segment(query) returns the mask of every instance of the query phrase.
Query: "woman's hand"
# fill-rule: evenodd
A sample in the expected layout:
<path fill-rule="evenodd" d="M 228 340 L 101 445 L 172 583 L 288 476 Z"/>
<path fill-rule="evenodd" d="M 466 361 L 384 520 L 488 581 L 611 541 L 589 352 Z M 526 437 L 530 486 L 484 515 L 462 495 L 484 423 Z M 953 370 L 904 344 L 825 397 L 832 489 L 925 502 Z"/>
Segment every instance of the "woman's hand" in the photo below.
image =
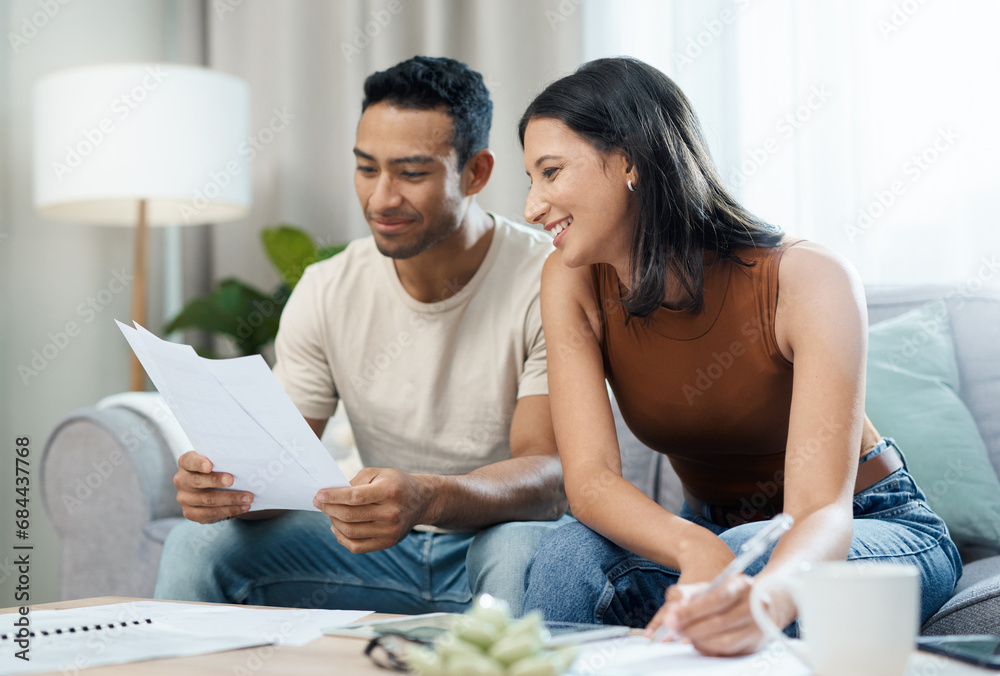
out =
<path fill-rule="evenodd" d="M 709 593 L 704 595 L 707 583 L 691 585 L 675 585 L 668 590 L 666 596 L 667 601 L 658 615 L 663 614 L 662 623 L 671 630 L 676 637 L 691 643 L 700 652 L 707 655 L 720 656 L 744 655 L 757 651 L 766 643 L 766 638 L 753 620 L 749 606 L 749 601 L 752 579 L 741 573 Z"/>
<path fill-rule="evenodd" d="M 742 574 L 733 577 L 709 593 L 705 593 L 710 583 L 735 557 L 727 545 L 716 535 L 691 542 L 691 554 L 681 559 L 681 576 L 679 582 L 667 590 L 666 601 L 646 628 L 645 635 L 651 638 L 662 627 L 670 638 L 684 640 L 706 655 L 727 656 L 748 654 L 759 650 L 766 642 L 766 638 L 754 621 L 750 612 L 749 598 L 754 579 Z M 795 618 L 794 609 L 788 610 L 789 601 L 778 604 L 783 610 L 776 615 L 770 604 L 766 606 L 781 627 Z"/>
<path fill-rule="evenodd" d="M 658 623 L 668 629 L 673 637 L 691 643 L 701 653 L 713 656 L 732 656 L 749 654 L 760 650 L 767 642 L 767 638 L 751 617 L 749 598 L 755 579 L 740 573 L 706 595 L 707 583 L 677 584 L 667 590 L 666 601 L 649 627 Z M 796 613 L 790 596 L 776 589 L 770 598 L 763 599 L 765 608 L 778 626 L 785 626 L 795 618 Z M 647 627 L 647 635 L 652 635 Z"/>
<path fill-rule="evenodd" d="M 686 552 L 679 557 L 679 566 L 681 573 L 678 583 L 667 590 L 666 601 L 647 626 L 645 632 L 646 636 L 652 638 L 655 632 L 662 626 L 669 632 L 671 637 L 678 637 L 674 623 L 677 604 L 671 602 L 671 590 L 677 588 L 693 590 L 690 592 L 682 592 L 684 597 L 674 597 L 678 601 L 686 597 L 696 589 L 704 589 L 735 557 L 727 545 L 717 536 L 706 529 L 698 528 L 699 535 L 686 543 Z"/>

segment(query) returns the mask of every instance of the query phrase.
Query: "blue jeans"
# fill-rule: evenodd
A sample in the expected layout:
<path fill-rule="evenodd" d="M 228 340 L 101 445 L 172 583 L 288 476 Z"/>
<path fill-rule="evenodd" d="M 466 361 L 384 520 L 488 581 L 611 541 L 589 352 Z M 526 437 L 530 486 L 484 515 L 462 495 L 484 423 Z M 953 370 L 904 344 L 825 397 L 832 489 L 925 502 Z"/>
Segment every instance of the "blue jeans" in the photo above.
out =
<path fill-rule="evenodd" d="M 573 523 L 563 527 L 543 543 L 529 564 L 524 610 L 540 609 L 549 620 L 644 627 L 664 602 L 666 589 L 678 581 L 679 571 L 655 563 L 623 549 L 580 523 Z M 949 599 L 962 570 L 960 557 L 944 523 L 928 506 L 924 495 L 906 469 L 904 460 L 904 467 L 854 496 L 853 535 L 848 559 L 914 564 L 921 572 L 921 615 L 924 622 Z M 685 503 L 679 516 L 713 531 L 734 551 L 763 527 L 766 522 L 749 523 L 726 529 L 691 511 Z M 860 460 L 865 462 L 895 444 L 892 439 L 884 439 Z M 746 571 L 751 577 L 761 571 L 770 555 L 770 550 Z"/>
<path fill-rule="evenodd" d="M 414 531 L 390 549 L 355 555 L 338 543 L 330 529 L 330 519 L 320 512 L 292 511 L 270 519 L 255 521 L 234 519 L 207 525 L 185 522 L 174 528 L 165 542 L 155 593 L 157 599 L 199 601 L 274 606 L 369 610 L 391 613 L 462 612 L 468 608 L 474 596 L 485 592 L 508 601 L 513 612 L 520 614 L 527 564 L 542 539 L 570 520 L 506 523 L 475 533 L 438 533 Z"/>

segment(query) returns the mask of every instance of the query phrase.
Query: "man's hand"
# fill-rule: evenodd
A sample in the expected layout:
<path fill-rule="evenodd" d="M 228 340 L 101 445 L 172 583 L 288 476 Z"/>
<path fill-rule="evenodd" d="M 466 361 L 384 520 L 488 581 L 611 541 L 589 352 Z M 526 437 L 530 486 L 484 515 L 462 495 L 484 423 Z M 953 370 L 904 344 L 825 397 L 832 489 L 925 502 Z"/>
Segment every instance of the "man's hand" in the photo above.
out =
<path fill-rule="evenodd" d="M 173 481 L 178 490 L 177 501 L 181 506 L 184 517 L 192 521 L 204 524 L 212 523 L 242 514 L 249 510 L 253 499 L 253 494 L 248 492 L 225 490 L 219 490 L 232 486 L 234 480 L 231 474 L 212 471 L 213 466 L 210 460 L 194 451 L 190 451 L 179 457 L 178 468 Z"/>
<path fill-rule="evenodd" d="M 431 503 L 433 489 L 420 477 L 399 470 L 384 468 L 364 468 L 352 479 L 350 487 L 321 489 L 316 496 L 313 504 L 330 517 L 333 532 L 339 543 L 354 553 L 364 553 L 386 549 L 393 546 L 407 536 L 413 526 L 421 523 Z"/>

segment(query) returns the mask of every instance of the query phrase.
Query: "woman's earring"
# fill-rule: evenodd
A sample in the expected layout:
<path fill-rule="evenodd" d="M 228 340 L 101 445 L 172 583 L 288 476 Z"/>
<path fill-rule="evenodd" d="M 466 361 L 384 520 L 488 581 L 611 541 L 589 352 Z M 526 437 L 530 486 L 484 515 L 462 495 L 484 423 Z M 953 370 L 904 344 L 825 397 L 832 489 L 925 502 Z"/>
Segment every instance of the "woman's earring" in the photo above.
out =
<path fill-rule="evenodd" d="M 635 192 L 636 189 L 633 184 L 631 179 L 630 178 L 627 182 L 627 186 L 630 192 Z"/>

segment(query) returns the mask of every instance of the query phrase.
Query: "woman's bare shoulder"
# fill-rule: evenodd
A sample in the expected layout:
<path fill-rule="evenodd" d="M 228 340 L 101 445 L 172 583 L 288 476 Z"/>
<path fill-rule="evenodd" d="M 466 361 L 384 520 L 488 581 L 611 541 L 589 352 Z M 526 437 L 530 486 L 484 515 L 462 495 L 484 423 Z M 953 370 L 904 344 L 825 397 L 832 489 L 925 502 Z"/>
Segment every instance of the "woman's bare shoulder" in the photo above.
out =
<path fill-rule="evenodd" d="M 592 266 L 568 267 L 562 262 L 561 252 L 557 249 L 547 258 L 542 271 L 541 292 L 543 324 L 547 316 L 553 319 L 560 317 L 571 321 L 576 312 L 583 312 L 599 340 L 601 321 L 598 310 L 597 291 L 594 287 L 594 275 Z M 557 304 L 563 311 L 555 312 L 551 311 Z"/>
<path fill-rule="evenodd" d="M 791 361 L 795 361 L 795 354 L 807 345 L 823 344 L 832 339 L 845 344 L 862 343 L 867 323 L 866 303 L 860 276 L 846 258 L 819 243 L 802 241 L 787 249 L 781 259 L 778 272 L 778 299 L 775 323 L 775 335 L 780 351 Z"/>
<path fill-rule="evenodd" d="M 853 266 L 846 258 L 824 245 L 808 240 L 800 240 L 785 250 L 780 261 L 778 269 L 779 299 L 783 294 L 786 300 L 810 301 L 832 296 L 864 298 L 863 287 L 859 275 Z"/>

